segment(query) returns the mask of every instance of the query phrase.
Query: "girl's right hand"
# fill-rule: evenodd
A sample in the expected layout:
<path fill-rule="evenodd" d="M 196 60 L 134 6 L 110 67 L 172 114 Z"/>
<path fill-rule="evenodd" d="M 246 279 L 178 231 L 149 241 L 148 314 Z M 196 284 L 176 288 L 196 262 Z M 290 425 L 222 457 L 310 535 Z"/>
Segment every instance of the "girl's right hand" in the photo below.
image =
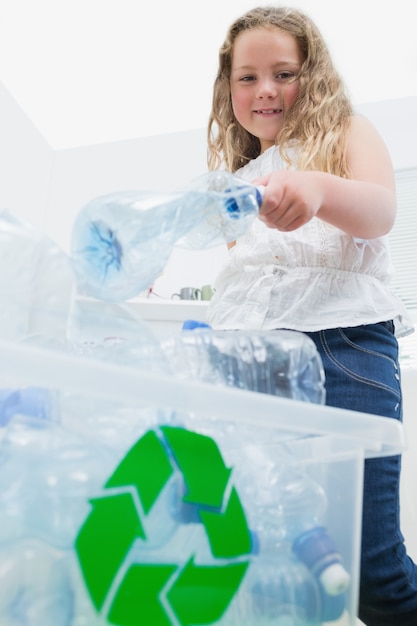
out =
<path fill-rule="evenodd" d="M 290 170 L 279 170 L 265 177 L 259 178 L 252 182 L 257 186 L 263 185 L 265 189 L 259 214 L 259 218 L 269 227 L 288 232 L 297 229 L 315 217 L 320 209 L 323 199 L 321 183 L 321 172 L 305 172 Z"/>

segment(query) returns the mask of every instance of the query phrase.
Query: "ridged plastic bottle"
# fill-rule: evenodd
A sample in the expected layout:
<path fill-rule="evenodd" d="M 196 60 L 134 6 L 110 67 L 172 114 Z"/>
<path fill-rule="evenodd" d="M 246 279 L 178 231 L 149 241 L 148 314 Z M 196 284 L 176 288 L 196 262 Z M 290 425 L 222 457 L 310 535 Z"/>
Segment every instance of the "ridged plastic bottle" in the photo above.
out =
<path fill-rule="evenodd" d="M 96 198 L 80 211 L 74 223 L 72 235 L 72 262 L 79 287 L 88 295 L 107 301 L 122 301 L 137 295 L 152 284 L 165 267 L 175 245 L 193 249 L 203 249 L 231 241 L 243 234 L 257 214 L 262 200 L 261 190 L 226 171 L 208 172 L 196 179 L 181 191 L 174 193 L 157 193 L 138 191 L 116 193 Z"/>
<path fill-rule="evenodd" d="M 175 376 L 250 390 L 282 397 L 322 404 L 325 400 L 324 375 L 321 359 L 313 342 L 305 335 L 299 332 L 282 330 L 272 331 L 217 331 L 207 328 L 196 328 L 195 330 L 183 332 L 162 342 L 162 349 Z"/>

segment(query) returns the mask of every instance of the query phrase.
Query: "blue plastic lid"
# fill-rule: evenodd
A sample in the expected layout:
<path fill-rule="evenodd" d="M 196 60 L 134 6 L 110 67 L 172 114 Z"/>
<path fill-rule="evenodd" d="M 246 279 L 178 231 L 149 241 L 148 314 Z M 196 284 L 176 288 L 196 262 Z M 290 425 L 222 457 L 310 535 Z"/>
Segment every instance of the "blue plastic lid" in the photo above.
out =
<path fill-rule="evenodd" d="M 182 330 L 192 330 L 198 328 L 210 328 L 212 327 L 208 324 L 197 320 L 185 320 L 182 326 Z"/>

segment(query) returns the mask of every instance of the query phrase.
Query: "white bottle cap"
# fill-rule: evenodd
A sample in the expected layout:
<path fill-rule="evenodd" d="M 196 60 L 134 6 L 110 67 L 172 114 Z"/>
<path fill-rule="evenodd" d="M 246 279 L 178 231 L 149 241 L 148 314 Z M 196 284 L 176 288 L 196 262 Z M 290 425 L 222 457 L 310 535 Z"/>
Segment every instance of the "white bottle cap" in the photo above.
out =
<path fill-rule="evenodd" d="M 340 563 L 334 563 L 328 567 L 320 574 L 319 579 L 328 595 L 335 596 L 341 594 L 349 587 L 350 581 L 350 576 L 349 574 Z"/>

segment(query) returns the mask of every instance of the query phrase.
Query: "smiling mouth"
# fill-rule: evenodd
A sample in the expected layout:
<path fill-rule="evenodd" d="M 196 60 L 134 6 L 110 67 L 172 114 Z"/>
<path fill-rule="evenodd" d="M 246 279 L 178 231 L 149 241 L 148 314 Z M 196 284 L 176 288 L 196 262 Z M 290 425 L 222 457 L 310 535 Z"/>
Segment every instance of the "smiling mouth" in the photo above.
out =
<path fill-rule="evenodd" d="M 268 116 L 269 115 L 274 115 L 282 113 L 282 109 L 257 109 L 259 110 L 254 110 L 254 112 L 255 114 Z"/>

